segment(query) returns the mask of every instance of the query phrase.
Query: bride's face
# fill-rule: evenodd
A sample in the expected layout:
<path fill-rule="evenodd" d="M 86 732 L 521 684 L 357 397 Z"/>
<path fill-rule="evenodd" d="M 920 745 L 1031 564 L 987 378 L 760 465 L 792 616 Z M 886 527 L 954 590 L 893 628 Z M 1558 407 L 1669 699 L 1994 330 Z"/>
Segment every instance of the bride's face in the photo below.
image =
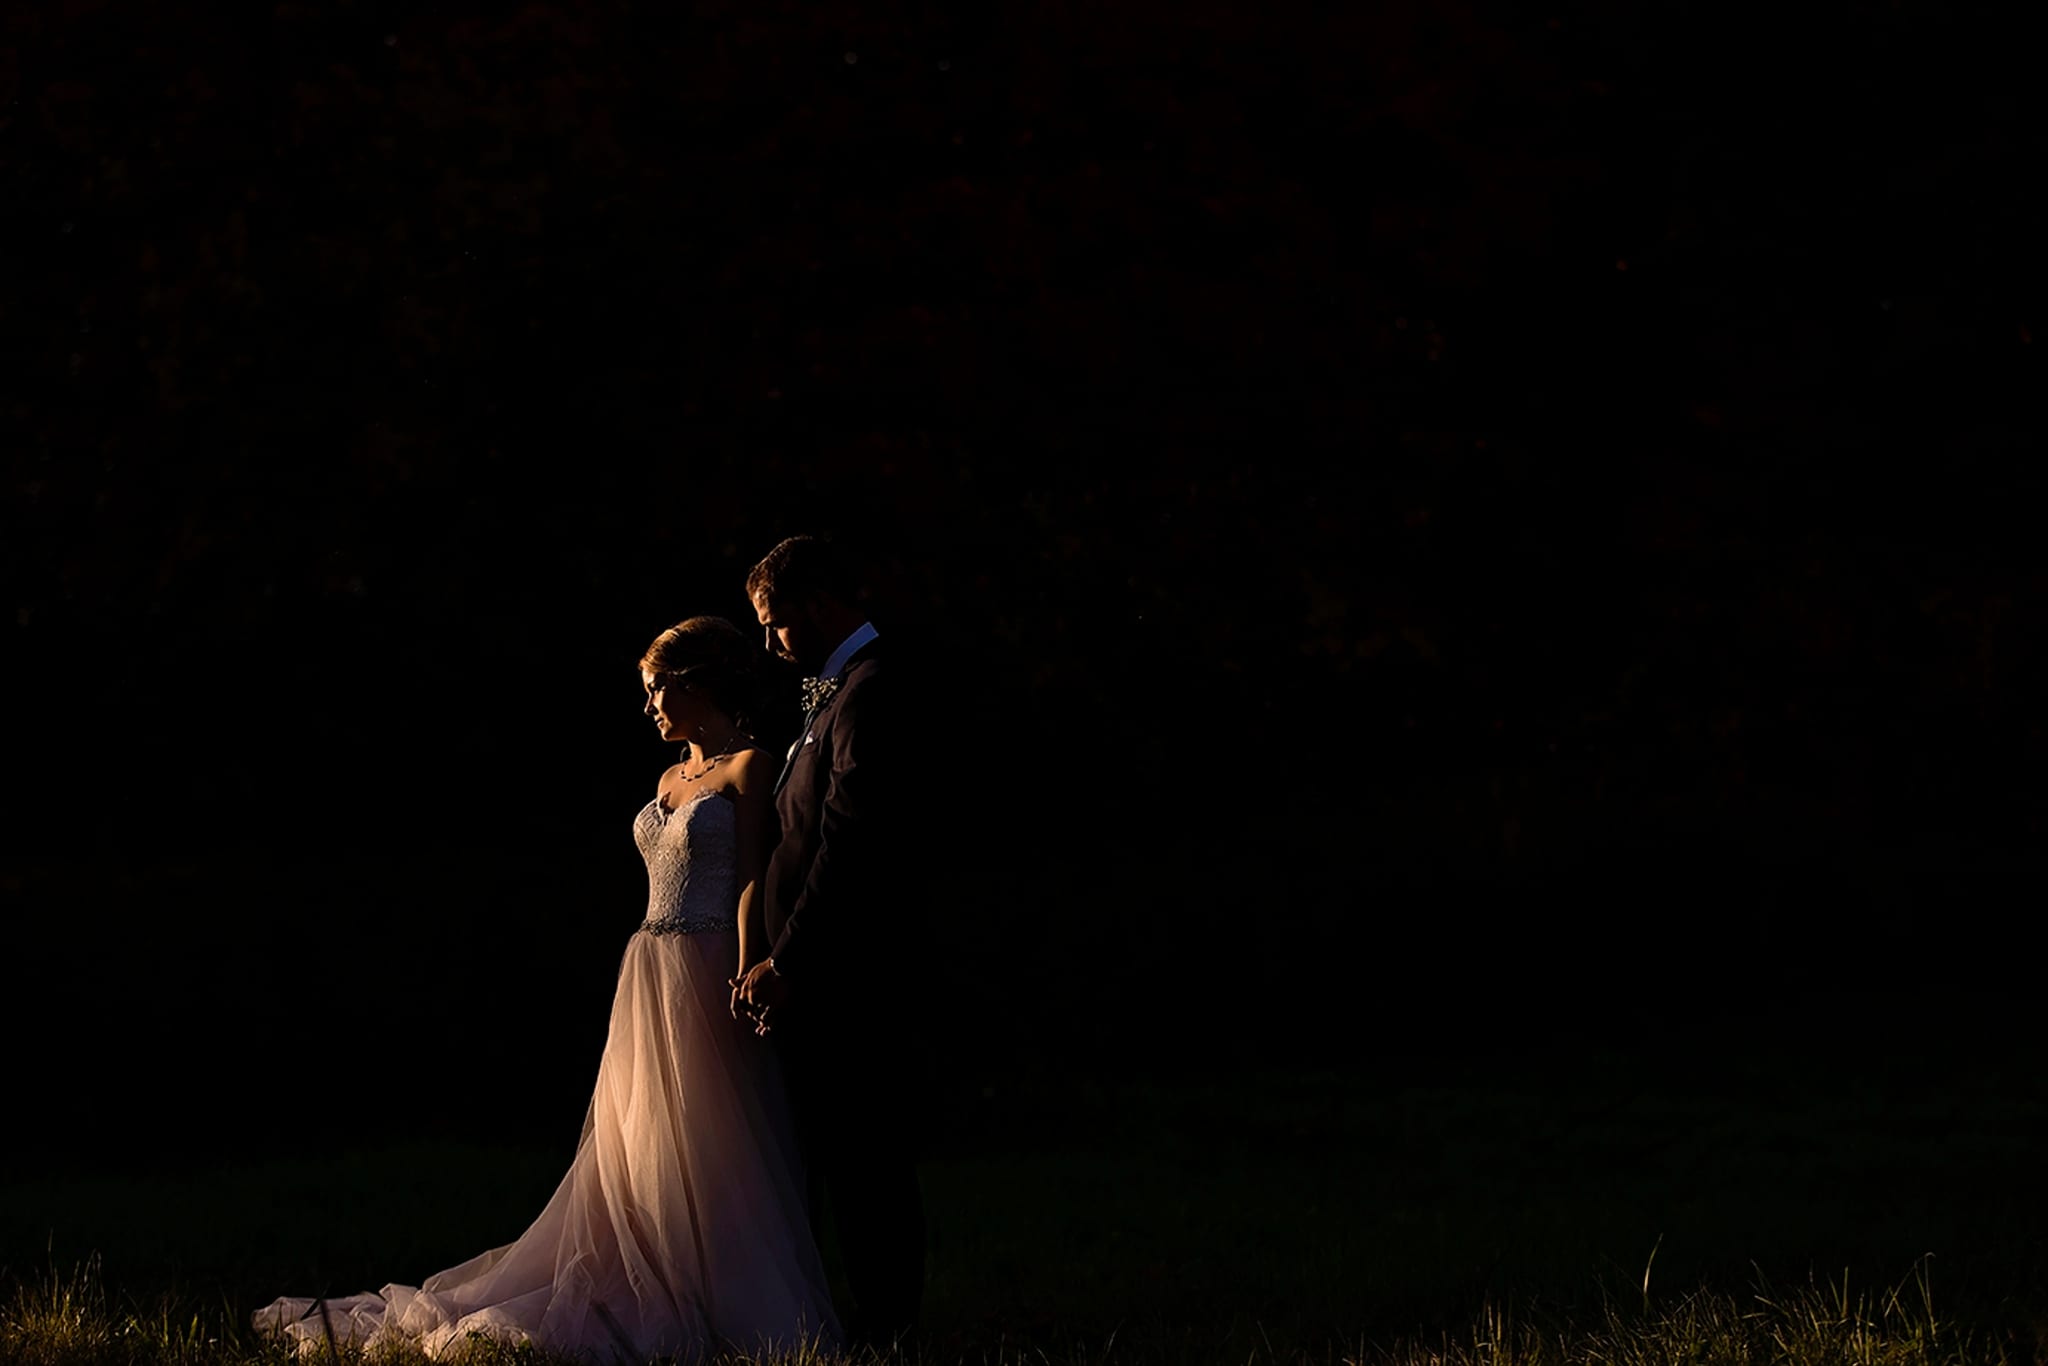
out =
<path fill-rule="evenodd" d="M 645 699 L 642 713 L 654 719 L 662 740 L 683 743 L 701 732 L 711 710 L 705 696 L 672 677 L 643 670 L 642 676 Z"/>

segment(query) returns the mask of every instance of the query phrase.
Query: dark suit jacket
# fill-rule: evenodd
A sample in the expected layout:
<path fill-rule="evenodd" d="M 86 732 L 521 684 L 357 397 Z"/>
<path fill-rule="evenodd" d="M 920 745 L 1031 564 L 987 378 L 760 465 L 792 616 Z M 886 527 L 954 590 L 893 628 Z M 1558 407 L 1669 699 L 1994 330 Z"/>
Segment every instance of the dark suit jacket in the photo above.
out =
<path fill-rule="evenodd" d="M 886 1000 L 904 989 L 902 954 L 918 931 L 911 862 L 905 849 L 912 766 L 910 738 L 900 725 L 899 698 L 886 664 L 887 643 L 879 637 L 855 653 L 842 673 L 840 688 L 820 710 L 800 745 L 776 800 L 782 835 L 766 870 L 763 916 L 778 971 L 788 978 L 801 1014 L 810 1015 L 812 1004 Z"/>

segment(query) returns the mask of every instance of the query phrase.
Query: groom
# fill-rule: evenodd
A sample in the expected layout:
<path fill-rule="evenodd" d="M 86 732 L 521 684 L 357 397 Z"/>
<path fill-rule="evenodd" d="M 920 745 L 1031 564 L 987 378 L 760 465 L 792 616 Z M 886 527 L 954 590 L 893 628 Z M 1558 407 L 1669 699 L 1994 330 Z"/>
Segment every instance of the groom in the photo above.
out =
<path fill-rule="evenodd" d="M 777 543 L 751 571 L 745 585 L 771 651 L 806 671 L 803 727 L 778 780 L 776 799 L 782 834 L 767 869 L 763 908 L 769 955 L 734 982 L 733 1009 L 777 1041 L 811 1178 L 813 1226 L 829 1200 L 852 1306 L 843 1316 L 851 1345 L 885 1347 L 914 1328 L 924 1279 L 924 1217 L 914 1162 L 915 1064 L 903 990 L 908 956 L 917 949 L 915 865 L 909 855 L 911 736 L 902 699 L 885 663 L 886 645 L 858 605 L 859 586 L 831 544 L 801 535 Z"/>

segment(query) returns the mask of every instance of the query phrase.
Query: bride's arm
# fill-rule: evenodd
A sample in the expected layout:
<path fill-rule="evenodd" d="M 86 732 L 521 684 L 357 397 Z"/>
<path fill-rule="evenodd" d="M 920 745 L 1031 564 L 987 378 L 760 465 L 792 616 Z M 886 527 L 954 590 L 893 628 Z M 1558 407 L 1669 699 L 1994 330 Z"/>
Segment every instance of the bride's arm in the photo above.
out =
<path fill-rule="evenodd" d="M 779 834 L 772 796 L 776 769 L 766 754 L 756 749 L 741 757 L 733 781 L 737 820 L 736 843 L 738 900 L 739 958 L 736 975 L 742 976 L 767 953 L 767 943 L 762 908 L 766 863 Z"/>

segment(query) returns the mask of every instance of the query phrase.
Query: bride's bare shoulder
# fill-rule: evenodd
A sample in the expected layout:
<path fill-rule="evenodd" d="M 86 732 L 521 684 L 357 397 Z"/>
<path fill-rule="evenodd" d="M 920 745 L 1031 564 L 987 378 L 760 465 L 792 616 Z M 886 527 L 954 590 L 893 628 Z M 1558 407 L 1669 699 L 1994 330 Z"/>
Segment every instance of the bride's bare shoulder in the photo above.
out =
<path fill-rule="evenodd" d="M 751 748 L 736 754 L 733 772 L 733 784 L 742 793 L 770 790 L 779 770 L 774 759 L 763 749 Z"/>

